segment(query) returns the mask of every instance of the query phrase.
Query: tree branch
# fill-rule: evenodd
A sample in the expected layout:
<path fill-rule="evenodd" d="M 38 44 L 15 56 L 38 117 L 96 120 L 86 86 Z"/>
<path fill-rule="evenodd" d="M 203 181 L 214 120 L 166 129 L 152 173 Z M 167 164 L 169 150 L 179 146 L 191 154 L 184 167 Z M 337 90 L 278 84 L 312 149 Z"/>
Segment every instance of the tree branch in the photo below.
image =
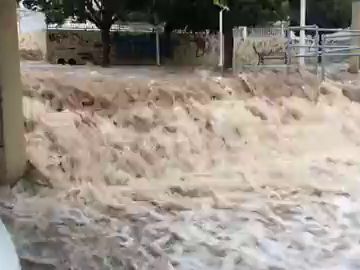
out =
<path fill-rule="evenodd" d="M 88 16 L 86 16 L 87 20 L 96 25 L 96 28 L 97 26 L 100 30 L 101 28 L 101 24 L 99 24 L 99 22 L 95 20 L 94 19 L 91 15 L 87 13 L 86 15 Z"/>
<path fill-rule="evenodd" d="M 92 1 L 86 0 L 85 2 L 85 6 L 88 19 L 92 22 L 98 27 L 102 25 L 101 19 L 96 16 L 96 12 L 97 13 L 94 9 L 92 5 Z"/>
<path fill-rule="evenodd" d="M 96 7 L 100 10 L 104 9 L 103 8 L 103 7 L 99 1 L 100 0 L 94 0 Z"/>

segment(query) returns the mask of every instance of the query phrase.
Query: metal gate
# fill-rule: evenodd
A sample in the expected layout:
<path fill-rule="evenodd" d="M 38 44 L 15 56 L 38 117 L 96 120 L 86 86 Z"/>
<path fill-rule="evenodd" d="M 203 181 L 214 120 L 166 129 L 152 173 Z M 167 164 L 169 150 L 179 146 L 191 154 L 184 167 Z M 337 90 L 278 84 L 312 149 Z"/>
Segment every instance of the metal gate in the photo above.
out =
<path fill-rule="evenodd" d="M 270 31 L 254 31 L 257 33 L 261 33 L 261 35 L 253 36 L 249 36 L 249 32 L 246 27 L 241 27 L 233 29 L 234 42 L 233 63 L 233 71 L 236 73 L 241 71 L 247 65 L 241 65 L 238 60 L 239 56 L 239 47 L 245 44 L 248 39 L 252 42 L 256 42 L 256 40 L 267 40 L 276 39 L 279 44 L 283 44 L 284 52 L 285 56 L 282 64 L 277 64 L 275 68 L 289 68 L 293 66 L 298 66 L 298 59 L 301 58 L 305 59 L 305 67 L 310 70 L 318 74 L 321 80 L 324 80 L 327 74 L 335 73 L 342 69 L 345 69 L 351 59 L 360 56 L 360 50 L 358 39 L 360 39 L 360 30 L 320 28 L 315 25 L 302 27 L 298 26 L 288 27 L 284 29 L 275 28 Z M 294 33 L 302 30 L 306 32 L 305 44 L 301 44 L 299 39 Z M 274 69 L 274 65 L 268 65 L 258 62 L 256 66 L 263 68 L 269 67 Z M 267 51 L 271 53 L 271 48 Z"/>

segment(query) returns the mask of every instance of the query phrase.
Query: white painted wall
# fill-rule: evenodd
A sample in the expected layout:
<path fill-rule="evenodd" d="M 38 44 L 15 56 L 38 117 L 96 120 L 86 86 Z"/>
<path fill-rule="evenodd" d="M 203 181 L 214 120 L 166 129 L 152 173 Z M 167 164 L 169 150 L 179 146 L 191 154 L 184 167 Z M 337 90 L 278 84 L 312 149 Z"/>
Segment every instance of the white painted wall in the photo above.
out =
<path fill-rule="evenodd" d="M 31 32 L 46 31 L 45 16 L 43 13 L 31 11 L 24 8 L 20 8 L 19 10 L 18 8 L 19 20 L 19 27 L 20 33 L 27 33 Z"/>

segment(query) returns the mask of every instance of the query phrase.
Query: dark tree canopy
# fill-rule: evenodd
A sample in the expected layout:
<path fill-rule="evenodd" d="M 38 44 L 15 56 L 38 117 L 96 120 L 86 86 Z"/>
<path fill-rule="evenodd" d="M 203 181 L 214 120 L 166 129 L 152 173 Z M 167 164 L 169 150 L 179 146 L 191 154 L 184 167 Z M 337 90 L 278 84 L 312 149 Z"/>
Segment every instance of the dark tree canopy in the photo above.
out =
<path fill-rule="evenodd" d="M 220 8 L 214 4 L 214 0 L 156 0 L 156 10 L 159 14 L 160 18 L 167 22 L 171 29 L 184 29 L 186 26 L 188 30 L 196 31 L 205 29 L 216 30 L 219 28 L 218 16 Z M 268 23 L 269 21 L 286 20 L 288 13 L 288 0 L 227 0 L 227 5 L 230 10 L 226 12 L 224 17 L 225 29 L 229 32 L 234 26 L 245 25 L 259 25 Z"/>

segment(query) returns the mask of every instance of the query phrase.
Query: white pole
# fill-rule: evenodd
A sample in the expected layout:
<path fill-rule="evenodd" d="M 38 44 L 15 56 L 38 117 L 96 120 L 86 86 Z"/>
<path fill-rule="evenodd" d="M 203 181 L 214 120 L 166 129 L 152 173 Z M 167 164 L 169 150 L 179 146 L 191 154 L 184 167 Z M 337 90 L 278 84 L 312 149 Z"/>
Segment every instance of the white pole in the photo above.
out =
<path fill-rule="evenodd" d="M 224 9 L 223 8 L 220 10 L 219 17 L 219 47 L 220 51 L 219 60 L 219 66 L 222 70 L 224 63 L 224 47 L 223 30 L 223 13 Z"/>
<path fill-rule="evenodd" d="M 301 7 L 300 14 L 300 25 L 301 27 L 305 27 L 306 25 L 306 0 L 301 0 L 301 4 L 300 9 Z M 302 29 L 300 32 L 300 44 L 301 46 L 305 46 L 305 30 Z M 305 63 L 304 57 L 300 57 L 299 60 L 299 64 L 303 66 Z M 301 48 L 300 49 L 300 55 L 304 55 L 305 53 L 305 48 L 303 47 Z"/>
<path fill-rule="evenodd" d="M 159 31 L 157 28 L 156 33 L 156 62 L 159 67 L 161 63 L 160 62 L 160 44 Z"/>

